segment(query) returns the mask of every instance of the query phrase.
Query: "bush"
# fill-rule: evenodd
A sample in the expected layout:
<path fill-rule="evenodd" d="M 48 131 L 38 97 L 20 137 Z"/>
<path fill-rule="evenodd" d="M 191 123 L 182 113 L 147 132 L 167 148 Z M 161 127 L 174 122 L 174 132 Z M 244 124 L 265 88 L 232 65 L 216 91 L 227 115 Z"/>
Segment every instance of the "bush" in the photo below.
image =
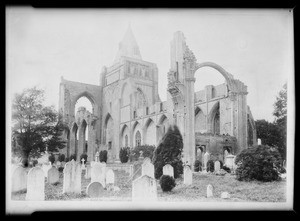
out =
<path fill-rule="evenodd" d="M 84 154 L 81 154 L 80 158 L 80 163 L 82 163 L 81 159 L 82 160 L 83 158 L 85 160 L 84 163 L 85 165 L 87 162 L 87 157 L 88 157 L 86 153 L 82 153 Z"/>
<path fill-rule="evenodd" d="M 33 160 L 32 165 L 33 163 L 33 167 L 34 167 L 38 164 L 38 160 Z"/>
<path fill-rule="evenodd" d="M 230 168 L 224 165 L 222 168 L 224 170 L 228 173 L 232 173 L 231 172 Z"/>
<path fill-rule="evenodd" d="M 22 162 L 22 166 L 26 168 L 27 167 L 29 166 L 29 163 L 27 158 L 23 158 L 21 162 Z"/>
<path fill-rule="evenodd" d="M 72 161 L 74 159 L 75 162 L 77 158 L 76 154 L 72 154 L 69 159 L 69 161 Z"/>
<path fill-rule="evenodd" d="M 128 147 L 123 147 L 120 149 L 119 156 L 121 163 L 127 163 L 129 158 L 130 152 L 130 148 Z"/>
<path fill-rule="evenodd" d="M 59 172 L 63 172 L 64 167 L 63 169 L 63 167 L 59 167 L 58 170 Z"/>
<path fill-rule="evenodd" d="M 170 191 L 176 186 L 175 179 L 172 177 L 168 175 L 162 175 L 160 178 L 160 185 L 164 193 L 165 192 Z"/>
<path fill-rule="evenodd" d="M 48 158 L 52 165 L 53 163 L 54 165 L 55 160 L 55 156 L 51 154 L 51 156 L 50 154 Z"/>
<path fill-rule="evenodd" d="M 266 182 L 278 180 L 280 179 L 280 175 L 279 171 L 282 169 L 281 162 L 281 158 L 280 154 L 276 148 L 271 147 L 264 145 L 255 146 L 244 150 L 239 154 L 238 154 L 235 160 L 236 165 L 238 166 L 236 170 L 236 176 L 238 180 L 248 181 L 253 180 L 263 181 Z"/>
<path fill-rule="evenodd" d="M 151 159 L 153 158 L 153 154 L 155 149 L 155 146 L 153 145 L 140 145 L 142 146 L 137 146 L 134 148 L 130 149 L 129 159 L 132 163 L 134 161 L 138 161 L 138 160 L 140 156 L 140 151 L 144 152 L 143 153 L 142 155 L 145 159 L 147 157 Z"/>
<path fill-rule="evenodd" d="M 169 127 L 167 132 L 162 139 L 160 143 L 154 151 L 152 161 L 154 165 L 155 171 L 155 178 L 158 179 L 162 176 L 163 172 L 162 170 L 164 165 L 169 164 L 173 167 L 174 171 L 174 177 L 175 179 L 179 177 L 183 172 L 183 164 L 181 160 L 181 155 L 183 148 L 183 142 L 181 134 L 177 126 L 175 125 Z"/>
<path fill-rule="evenodd" d="M 202 165 L 201 167 L 202 164 L 200 160 L 196 160 L 194 164 L 194 171 L 197 172 L 201 171 L 202 169 Z"/>
<path fill-rule="evenodd" d="M 214 172 L 214 164 L 213 160 L 208 160 L 206 167 L 207 165 L 207 172 L 210 172 L 208 171 L 213 172 Z"/>
<path fill-rule="evenodd" d="M 107 160 L 107 154 L 108 154 L 107 150 L 102 150 L 101 152 L 100 150 L 99 159 L 100 162 L 105 162 L 106 164 Z"/>
<path fill-rule="evenodd" d="M 66 157 L 65 160 L 65 162 L 69 162 L 69 157 Z"/>
<path fill-rule="evenodd" d="M 66 155 L 62 154 L 58 156 L 58 161 L 63 162 L 65 160 L 65 156 Z"/>

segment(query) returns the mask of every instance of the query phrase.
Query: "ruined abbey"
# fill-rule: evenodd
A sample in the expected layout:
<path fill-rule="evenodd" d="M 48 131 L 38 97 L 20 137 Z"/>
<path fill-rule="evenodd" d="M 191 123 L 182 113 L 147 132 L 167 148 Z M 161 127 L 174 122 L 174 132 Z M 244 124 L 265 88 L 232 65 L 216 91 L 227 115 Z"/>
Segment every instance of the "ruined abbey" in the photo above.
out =
<path fill-rule="evenodd" d="M 183 160 L 191 165 L 206 152 L 219 159 L 224 161 L 224 152 L 235 154 L 256 143 L 256 132 L 254 120 L 247 102 L 247 86 L 218 65 L 212 62 L 198 62 L 195 56 L 186 44 L 184 34 L 179 31 L 175 33 L 171 45 L 171 66 L 169 72 L 164 75 L 168 78 L 167 95 L 167 101 L 161 101 L 158 92 L 158 69 L 156 64 L 143 60 L 140 51 L 130 27 L 119 45 L 119 50 L 113 63 L 110 67 L 103 67 L 98 85 L 93 85 L 70 81 L 62 78 L 60 85 L 59 110 L 69 129 L 65 131 L 64 136 L 67 142 L 65 148 L 60 151 L 68 157 L 75 153 L 78 159 L 82 153 L 86 153 L 89 161 L 94 160 L 97 151 L 108 150 L 108 162 L 119 162 L 119 151 L 121 147 L 133 147 L 145 144 L 157 146 L 167 129 L 169 125 L 176 124 L 181 132 L 184 144 Z M 207 85 L 202 91 L 194 91 L 195 75 L 196 71 L 203 67 L 210 67 L 216 69 L 225 79 L 225 83 L 218 85 Z M 76 103 L 80 97 L 87 97 L 92 105 L 92 112 L 87 111 L 84 107 L 80 108 L 75 112 Z M 85 131 L 88 126 L 88 140 Z"/>

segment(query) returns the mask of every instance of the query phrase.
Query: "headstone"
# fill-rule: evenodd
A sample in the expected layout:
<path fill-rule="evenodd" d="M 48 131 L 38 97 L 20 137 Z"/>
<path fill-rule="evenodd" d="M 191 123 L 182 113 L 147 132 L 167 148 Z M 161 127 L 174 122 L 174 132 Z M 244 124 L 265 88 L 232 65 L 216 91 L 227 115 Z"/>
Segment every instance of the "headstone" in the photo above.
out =
<path fill-rule="evenodd" d="M 150 163 L 151 163 L 151 159 L 148 157 L 146 157 L 145 159 L 144 157 L 143 164 Z"/>
<path fill-rule="evenodd" d="M 89 164 L 86 168 L 85 173 L 85 179 L 90 179 L 91 177 L 91 167 Z"/>
<path fill-rule="evenodd" d="M 52 167 L 52 168 L 48 170 L 48 175 L 47 182 L 51 184 L 57 183 L 59 180 L 59 172 L 56 167 Z"/>
<path fill-rule="evenodd" d="M 106 184 L 114 184 L 115 180 L 115 175 L 112 169 L 109 169 L 106 173 Z"/>
<path fill-rule="evenodd" d="M 207 198 L 209 198 L 213 197 L 213 187 L 210 183 L 208 186 L 207 184 Z"/>
<path fill-rule="evenodd" d="M 44 171 L 39 167 L 34 167 L 29 170 L 27 180 L 27 187 L 26 200 L 37 201 L 41 201 L 45 200 L 45 186 Z"/>
<path fill-rule="evenodd" d="M 106 165 L 105 163 L 95 162 L 91 170 L 91 182 L 100 182 L 105 189 L 105 183 L 106 169 Z"/>
<path fill-rule="evenodd" d="M 208 160 L 210 159 L 210 155 L 207 151 L 204 155 L 204 170 L 206 170 Z"/>
<path fill-rule="evenodd" d="M 230 194 L 227 192 L 222 192 L 221 194 L 221 198 L 224 199 L 229 199 L 230 198 Z"/>
<path fill-rule="evenodd" d="M 27 189 L 27 174 L 26 169 L 21 166 L 17 166 L 19 167 L 16 167 L 12 174 L 12 192 L 20 191 L 23 190 Z"/>
<path fill-rule="evenodd" d="M 220 162 L 219 161 L 215 161 L 214 166 L 214 170 L 215 172 L 219 172 L 220 168 Z"/>
<path fill-rule="evenodd" d="M 258 145 L 261 145 L 261 139 L 259 137 L 257 140 Z"/>
<path fill-rule="evenodd" d="M 227 155 L 226 159 L 226 163 L 225 163 L 227 167 L 229 167 L 232 171 L 233 167 L 233 163 L 234 164 L 233 160 L 235 156 L 231 154 Z"/>
<path fill-rule="evenodd" d="M 153 178 L 154 178 L 154 165 L 150 162 L 146 161 L 146 162 L 142 164 L 142 176 L 147 175 Z"/>
<path fill-rule="evenodd" d="M 156 180 L 153 178 L 147 175 L 143 175 L 132 182 L 132 200 L 134 201 L 138 201 L 142 200 L 143 201 L 153 201 L 157 200 L 157 189 Z"/>
<path fill-rule="evenodd" d="M 184 184 L 187 185 L 191 185 L 192 183 L 192 172 L 190 167 L 188 166 L 184 166 Z"/>
<path fill-rule="evenodd" d="M 169 164 L 166 164 L 163 168 L 163 175 L 168 175 L 174 178 L 174 171 L 173 167 Z"/>
<path fill-rule="evenodd" d="M 75 162 L 73 158 L 72 161 L 67 163 L 66 164 L 64 170 L 63 189 L 63 193 L 81 193 L 81 168 L 80 164 Z"/>
<path fill-rule="evenodd" d="M 96 198 L 100 197 L 104 190 L 104 189 L 101 183 L 97 182 L 92 182 L 87 186 L 86 190 L 86 194 L 91 198 Z"/>

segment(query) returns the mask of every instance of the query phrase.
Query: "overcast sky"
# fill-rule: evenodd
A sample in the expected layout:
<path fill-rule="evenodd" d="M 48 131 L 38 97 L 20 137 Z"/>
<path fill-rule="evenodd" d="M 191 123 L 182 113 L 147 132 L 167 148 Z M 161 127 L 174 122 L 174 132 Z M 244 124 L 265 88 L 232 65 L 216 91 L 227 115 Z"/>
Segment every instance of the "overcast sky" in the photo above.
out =
<path fill-rule="evenodd" d="M 157 64 L 159 73 L 159 94 L 162 101 L 166 100 L 167 73 L 170 67 L 170 42 L 175 32 L 180 30 L 184 33 L 188 46 L 194 53 L 198 62 L 210 61 L 219 64 L 228 72 L 248 86 L 247 102 L 251 109 L 254 119 L 265 119 L 273 122 L 272 112 L 276 96 L 293 73 L 292 64 L 292 14 L 287 10 L 251 10 L 165 9 L 84 9 L 41 9 L 8 7 L 6 11 L 6 68 L 8 97 L 27 88 L 37 85 L 46 91 L 46 105 L 54 105 L 58 109 L 59 93 L 59 85 L 61 76 L 69 80 L 98 85 L 102 66 L 111 66 L 117 53 L 119 43 L 122 39 L 130 23 L 133 32 L 138 43 L 143 60 Z M 199 90 L 208 84 L 220 84 L 224 82 L 223 76 L 214 69 L 206 67 L 197 71 L 195 89 Z"/>

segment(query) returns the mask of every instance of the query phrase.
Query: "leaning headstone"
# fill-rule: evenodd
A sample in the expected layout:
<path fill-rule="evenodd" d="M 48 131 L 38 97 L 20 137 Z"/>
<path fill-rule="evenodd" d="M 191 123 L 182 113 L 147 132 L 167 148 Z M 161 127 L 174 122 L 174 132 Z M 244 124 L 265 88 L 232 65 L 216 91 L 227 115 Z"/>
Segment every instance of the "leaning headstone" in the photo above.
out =
<path fill-rule="evenodd" d="M 154 178 L 154 166 L 151 162 L 147 161 L 146 162 L 142 164 L 142 176 L 147 175 L 153 178 Z"/>
<path fill-rule="evenodd" d="M 170 164 L 166 164 L 163 168 L 163 175 L 168 175 L 174 178 L 174 172 L 173 168 Z"/>
<path fill-rule="evenodd" d="M 112 169 L 109 169 L 106 173 L 106 184 L 114 184 L 115 180 L 115 175 Z"/>
<path fill-rule="evenodd" d="M 258 145 L 262 145 L 260 144 L 262 143 L 260 138 L 258 138 L 257 141 Z"/>
<path fill-rule="evenodd" d="M 210 158 L 210 155 L 207 151 L 204 155 L 204 169 L 206 172 L 207 163 Z"/>
<path fill-rule="evenodd" d="M 91 177 L 91 167 L 89 164 L 87 167 L 86 165 L 85 175 L 85 179 L 90 179 Z"/>
<path fill-rule="evenodd" d="M 95 162 L 93 165 L 92 169 L 91 170 L 91 182 L 100 182 L 104 188 L 105 186 L 105 181 L 106 169 L 106 165 L 105 163 Z"/>
<path fill-rule="evenodd" d="M 34 167 L 29 170 L 27 180 L 27 187 L 26 200 L 37 201 L 41 201 L 45 200 L 45 186 L 44 171 L 39 167 Z"/>
<path fill-rule="evenodd" d="M 48 175 L 47 182 L 51 184 L 57 183 L 59 180 L 59 172 L 56 167 L 53 166 L 52 168 L 48 170 Z"/>
<path fill-rule="evenodd" d="M 208 186 L 207 184 L 207 198 L 209 198 L 213 197 L 213 187 L 210 183 Z"/>
<path fill-rule="evenodd" d="M 76 163 L 73 158 L 73 160 L 70 162 L 66 163 L 64 170 L 63 189 L 63 193 L 81 193 L 81 167 L 80 163 Z"/>
<path fill-rule="evenodd" d="M 220 168 L 220 162 L 219 161 L 215 161 L 214 166 L 214 170 L 215 172 L 219 172 Z"/>
<path fill-rule="evenodd" d="M 191 185 L 192 183 L 192 172 L 190 167 L 188 166 L 184 166 L 184 184 L 187 185 Z"/>
<path fill-rule="evenodd" d="M 230 198 L 230 194 L 227 192 L 222 192 L 221 194 L 221 198 L 224 199 L 229 199 Z"/>
<path fill-rule="evenodd" d="M 156 180 L 153 178 L 147 175 L 145 175 L 138 178 L 132 182 L 132 200 L 135 201 L 140 201 L 138 200 L 147 201 L 153 201 L 157 200 L 157 189 Z"/>
<path fill-rule="evenodd" d="M 101 183 L 97 182 L 92 182 L 87 186 L 86 193 L 90 198 L 99 198 L 103 192 L 104 190 L 104 189 Z"/>
<path fill-rule="evenodd" d="M 21 166 L 17 166 L 19 167 L 15 168 L 12 174 L 12 192 L 20 191 L 22 190 L 26 190 L 27 188 L 27 174 L 26 169 Z M 44 177 L 43 178 L 44 180 Z"/>

